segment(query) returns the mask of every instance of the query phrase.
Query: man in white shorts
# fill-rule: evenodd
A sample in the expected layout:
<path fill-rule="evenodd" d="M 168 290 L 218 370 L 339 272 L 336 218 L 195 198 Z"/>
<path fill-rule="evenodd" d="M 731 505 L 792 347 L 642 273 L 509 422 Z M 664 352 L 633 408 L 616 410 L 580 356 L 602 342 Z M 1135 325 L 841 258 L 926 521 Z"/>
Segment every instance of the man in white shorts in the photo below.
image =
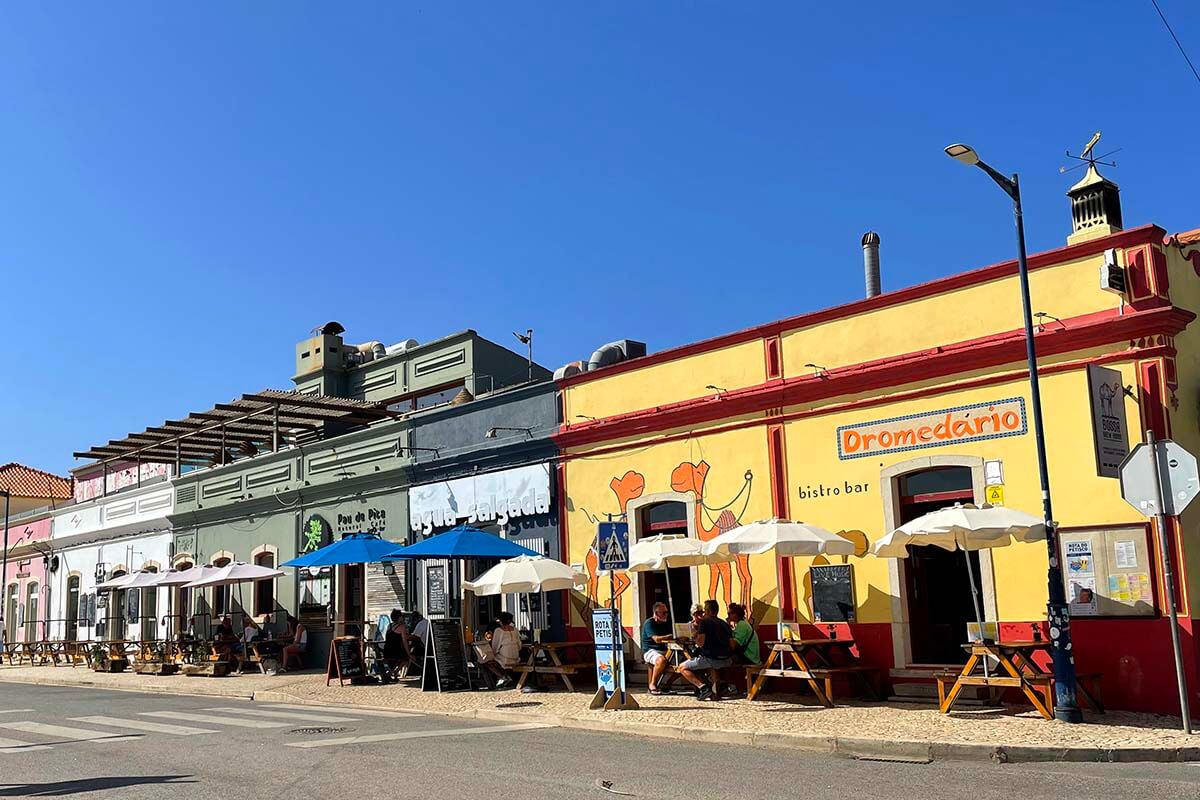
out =
<path fill-rule="evenodd" d="M 652 617 L 645 621 L 642 628 L 641 644 L 644 662 L 650 667 L 649 692 L 653 695 L 663 694 L 658 687 L 658 683 L 669 663 L 667 643 L 673 639 L 673 626 L 668 617 L 668 609 L 666 604 L 659 602 L 654 604 Z"/>

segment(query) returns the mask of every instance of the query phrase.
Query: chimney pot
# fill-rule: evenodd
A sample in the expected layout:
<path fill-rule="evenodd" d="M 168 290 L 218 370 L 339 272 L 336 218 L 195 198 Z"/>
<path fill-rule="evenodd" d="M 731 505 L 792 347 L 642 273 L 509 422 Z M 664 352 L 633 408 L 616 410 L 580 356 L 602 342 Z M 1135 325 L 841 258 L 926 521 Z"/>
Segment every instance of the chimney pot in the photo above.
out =
<path fill-rule="evenodd" d="M 873 231 L 869 231 L 862 236 L 862 241 L 864 265 L 865 291 L 867 298 L 878 296 L 881 292 L 880 264 L 879 255 L 880 237 L 878 233 Z"/>

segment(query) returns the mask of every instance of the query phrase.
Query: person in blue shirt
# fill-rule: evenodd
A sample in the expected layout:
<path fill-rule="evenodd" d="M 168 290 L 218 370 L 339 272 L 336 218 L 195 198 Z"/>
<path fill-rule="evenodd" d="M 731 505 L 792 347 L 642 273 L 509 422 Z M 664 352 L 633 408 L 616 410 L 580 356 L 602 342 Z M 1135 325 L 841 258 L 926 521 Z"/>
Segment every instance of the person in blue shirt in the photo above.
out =
<path fill-rule="evenodd" d="M 654 603 L 651 616 L 643 623 L 641 635 L 641 645 L 643 653 L 643 659 L 650 669 L 649 692 L 653 695 L 663 694 L 658 687 L 658 683 L 669 663 L 667 643 L 673 639 L 673 626 L 668 617 L 668 608 L 663 602 Z"/>

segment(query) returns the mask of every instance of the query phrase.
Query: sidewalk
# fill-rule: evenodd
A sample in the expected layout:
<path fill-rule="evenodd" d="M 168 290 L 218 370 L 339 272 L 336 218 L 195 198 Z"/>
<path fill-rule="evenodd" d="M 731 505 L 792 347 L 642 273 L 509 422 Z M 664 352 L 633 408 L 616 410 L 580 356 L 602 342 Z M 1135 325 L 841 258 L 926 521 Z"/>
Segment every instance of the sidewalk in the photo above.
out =
<path fill-rule="evenodd" d="M 1105 715 L 1085 713 L 1086 723 L 1077 726 L 1045 721 L 1025 706 L 957 711 L 946 717 L 927 705 L 847 703 L 830 710 L 811 704 L 811 699 L 774 698 L 700 703 L 687 696 L 635 695 L 643 710 L 630 712 L 589 711 L 589 694 L 493 692 L 424 693 L 413 685 L 325 686 L 324 674 L 307 673 L 273 676 L 249 675 L 221 678 L 94 673 L 81 667 L 2 667 L 0 681 L 172 693 L 234 696 L 272 702 L 348 705 L 519 722 L 539 722 L 590 730 L 763 747 L 781 747 L 856 757 L 917 760 L 950 759 L 1014 761 L 1200 761 L 1200 736 L 1186 737 L 1179 728 L 1178 718 L 1112 711 Z"/>

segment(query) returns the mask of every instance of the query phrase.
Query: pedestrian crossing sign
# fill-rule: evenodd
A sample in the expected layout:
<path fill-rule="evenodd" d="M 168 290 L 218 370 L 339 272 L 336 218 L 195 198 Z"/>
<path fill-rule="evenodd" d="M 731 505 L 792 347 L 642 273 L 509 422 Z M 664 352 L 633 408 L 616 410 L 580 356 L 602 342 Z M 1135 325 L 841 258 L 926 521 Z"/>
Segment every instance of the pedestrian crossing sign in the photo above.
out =
<path fill-rule="evenodd" d="M 597 544 L 596 549 L 599 561 L 598 569 L 603 570 L 623 570 L 629 567 L 629 549 L 628 522 L 605 522 L 598 525 Z"/>
<path fill-rule="evenodd" d="M 995 506 L 1004 506 L 1004 487 L 1001 483 L 995 485 L 987 486 L 985 490 L 985 502 L 990 505 Z"/>

